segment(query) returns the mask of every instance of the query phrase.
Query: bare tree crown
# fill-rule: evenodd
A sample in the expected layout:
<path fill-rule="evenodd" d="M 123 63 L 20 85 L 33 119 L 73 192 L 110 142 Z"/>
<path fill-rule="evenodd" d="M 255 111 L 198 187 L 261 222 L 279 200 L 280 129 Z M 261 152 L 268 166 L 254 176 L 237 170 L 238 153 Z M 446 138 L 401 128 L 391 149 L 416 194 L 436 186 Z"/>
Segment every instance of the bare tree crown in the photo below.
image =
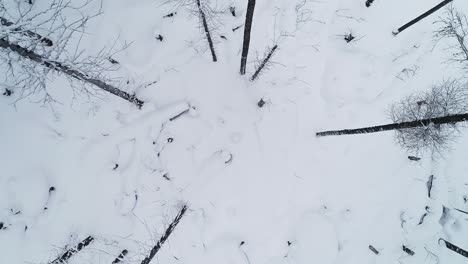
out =
<path fill-rule="evenodd" d="M 3 67 L 0 67 L 0 88 L 8 89 L 17 95 L 17 100 L 27 98 L 44 103 L 50 103 L 54 101 L 53 96 L 47 86 L 47 81 L 55 76 L 63 74 L 68 78 L 73 88 L 73 93 L 90 97 L 98 95 L 100 90 L 92 84 L 76 77 L 68 75 L 55 67 L 46 66 L 58 64 L 65 68 L 78 72 L 87 78 L 119 86 L 119 80 L 110 78 L 108 73 L 116 69 L 117 65 L 109 62 L 109 58 L 116 52 L 113 47 L 109 49 L 104 48 L 93 56 L 86 55 L 86 51 L 80 48 L 80 43 L 86 28 L 87 23 L 93 18 L 100 15 L 100 8 L 92 15 L 85 15 L 84 9 L 100 1 L 90 0 L 77 1 L 65 0 L 46 0 L 38 4 L 31 5 L 22 0 L 0 0 L 0 38 L 3 44 L 0 50 L 0 60 Z M 32 61 L 19 50 L 35 55 L 40 61 Z"/>
<path fill-rule="evenodd" d="M 467 113 L 468 111 L 468 92 L 467 85 L 456 80 L 448 80 L 436 85 L 434 85 L 431 90 L 424 92 L 411 95 L 392 105 L 389 110 L 389 116 L 394 123 L 399 123 L 417 120 L 431 119 L 435 118 Z M 428 150 L 434 153 L 440 153 L 445 149 L 449 148 L 449 143 L 455 139 L 458 133 L 458 122 L 452 124 L 423 126 L 398 130 L 396 132 L 396 140 L 403 148 L 416 153 L 423 152 Z"/>

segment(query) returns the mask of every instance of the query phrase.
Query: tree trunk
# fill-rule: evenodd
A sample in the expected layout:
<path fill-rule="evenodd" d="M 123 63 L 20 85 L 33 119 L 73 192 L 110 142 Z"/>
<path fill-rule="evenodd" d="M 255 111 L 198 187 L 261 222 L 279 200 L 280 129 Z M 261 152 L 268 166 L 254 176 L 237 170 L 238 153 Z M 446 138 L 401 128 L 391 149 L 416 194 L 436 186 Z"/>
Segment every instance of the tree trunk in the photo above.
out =
<path fill-rule="evenodd" d="M 149 264 L 154 257 L 171 234 L 184 215 L 187 209 L 187 205 L 183 205 L 181 209 L 172 222 L 168 227 L 161 238 L 159 240 L 156 244 L 151 250 L 149 254 L 141 263 L 142 264 Z"/>
<path fill-rule="evenodd" d="M 431 198 L 431 192 L 433 187 L 433 183 L 434 177 L 435 176 L 431 175 L 428 180 L 426 184 L 427 185 L 428 197 L 429 198 Z"/>
<path fill-rule="evenodd" d="M 128 253 L 128 250 L 124 249 L 112 263 L 112 264 L 116 264 L 121 263 L 124 258 Z"/>
<path fill-rule="evenodd" d="M 442 241 L 444 242 L 446 247 L 451 250 L 467 258 L 468 258 L 468 251 L 465 250 L 449 242 L 444 240 L 445 239 L 439 239 L 439 242 Z"/>
<path fill-rule="evenodd" d="M 27 30 L 23 29 L 20 25 L 20 27 L 13 28 L 12 31 L 19 32 L 20 32 L 24 35 L 29 37 L 33 39 L 39 40 L 39 41 L 47 46 L 53 46 L 53 44 L 52 40 L 49 39 L 44 37 L 39 34 L 36 33 L 29 30 Z M 0 17 L 0 24 L 4 26 L 9 26 L 7 27 L 14 25 L 14 23 L 2 17 Z"/>
<path fill-rule="evenodd" d="M 209 46 L 212 56 L 213 61 L 215 62 L 217 61 L 217 57 L 214 49 L 214 45 L 212 39 L 209 29 L 206 19 L 206 16 L 201 6 L 200 0 L 197 0 L 197 4 L 199 9 L 200 17 L 202 21 L 202 23 L 206 36 Z"/>
<path fill-rule="evenodd" d="M 244 36 L 241 61 L 240 72 L 241 75 L 245 75 L 246 71 L 246 66 L 249 49 L 250 43 L 250 37 L 251 31 L 254 12 L 256 0 L 248 0 L 248 2 L 246 18 L 244 29 Z"/>
<path fill-rule="evenodd" d="M 433 125 L 446 124 L 451 124 L 468 121 L 468 114 L 458 114 L 456 115 L 447 116 L 428 119 L 418 120 L 414 121 L 398 123 L 389 124 L 378 126 L 369 127 L 354 129 L 349 129 L 332 131 L 328 131 L 316 133 L 316 137 L 345 135 L 374 133 L 384 131 L 395 130 L 413 128 L 427 126 L 433 124 Z"/>
<path fill-rule="evenodd" d="M 51 264 L 63 264 L 67 263 L 70 258 L 77 253 L 94 241 L 94 238 L 91 236 L 89 236 L 81 242 L 75 247 L 68 249 L 63 255 L 58 258 L 49 263 Z"/>
<path fill-rule="evenodd" d="M 395 32 L 392 33 L 395 35 L 397 35 L 403 31 L 421 20 L 430 15 L 444 6 L 453 1 L 454 0 L 444 0 L 444 1 L 440 3 L 431 9 L 414 19 L 409 22 L 401 27 Z"/>
<path fill-rule="evenodd" d="M 252 76 L 250 80 L 253 81 L 256 79 L 263 69 L 267 64 L 273 55 L 276 50 L 277 50 L 278 46 L 279 45 L 275 45 L 268 53 L 267 55 L 262 61 L 259 66 L 256 70 L 254 74 Z"/>
<path fill-rule="evenodd" d="M 106 91 L 130 102 L 134 104 L 140 108 L 143 106 L 144 102 L 140 100 L 134 95 L 132 95 L 115 87 L 100 80 L 91 78 L 88 75 L 61 63 L 56 61 L 50 60 L 39 55 L 35 53 L 16 44 L 11 43 L 4 39 L 0 39 L 0 48 L 9 49 L 24 58 L 26 58 L 34 62 L 54 70 L 65 74 L 75 79 L 92 84 Z"/>

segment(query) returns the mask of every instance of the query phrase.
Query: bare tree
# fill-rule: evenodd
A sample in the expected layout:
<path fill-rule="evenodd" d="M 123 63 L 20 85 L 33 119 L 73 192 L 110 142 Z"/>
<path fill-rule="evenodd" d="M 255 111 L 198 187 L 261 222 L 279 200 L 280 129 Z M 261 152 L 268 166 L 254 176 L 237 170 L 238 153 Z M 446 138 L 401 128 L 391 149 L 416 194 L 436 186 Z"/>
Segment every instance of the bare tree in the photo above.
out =
<path fill-rule="evenodd" d="M 468 37 L 468 21 L 466 15 L 456 10 L 453 6 L 449 6 L 446 10 L 444 16 L 440 18 L 441 19 L 435 23 L 440 25 L 440 29 L 436 30 L 434 35 L 437 40 L 446 39 L 454 41 L 456 43 L 449 45 L 449 50 L 453 52 L 450 55 L 450 61 L 460 63 L 464 69 L 468 69 L 468 49 L 467 45 Z"/>
<path fill-rule="evenodd" d="M 205 13 L 206 8 L 203 7 L 200 1 L 201 0 L 196 0 L 197 5 L 199 14 L 199 17 L 205 33 L 208 43 L 212 56 L 213 62 L 216 62 L 217 60 L 216 52 L 215 51 L 213 42 L 212 38 L 208 24 L 207 20 L 206 11 Z"/>
<path fill-rule="evenodd" d="M 181 208 L 179 212 L 174 219 L 169 225 L 162 236 L 158 241 L 155 246 L 151 249 L 148 256 L 144 258 L 141 264 L 149 264 L 166 241 L 175 229 L 175 228 L 178 224 L 186 212 L 188 208 L 188 206 L 184 204 Z"/>
<path fill-rule="evenodd" d="M 265 54 L 264 58 L 260 60 L 258 60 L 258 64 L 257 64 L 255 72 L 250 79 L 252 81 L 256 80 L 263 70 L 267 68 L 271 63 L 271 61 L 270 61 L 272 57 L 278 48 L 278 45 L 276 44 L 271 48 L 269 48 Z"/>
<path fill-rule="evenodd" d="M 256 1 L 254 0 L 248 0 L 247 12 L 246 17 L 244 28 L 244 34 L 242 51 L 241 60 L 240 73 L 241 75 L 245 75 L 246 71 L 246 67 L 248 54 L 250 45 L 250 38 L 253 19 L 254 12 Z"/>
<path fill-rule="evenodd" d="M 448 80 L 437 85 L 433 86 L 431 90 L 424 92 L 412 95 L 391 106 L 389 110 L 389 116 L 394 123 L 400 123 L 418 120 L 423 120 L 468 113 L 468 89 L 467 85 L 455 80 Z M 448 123 L 444 125 L 435 124 L 407 129 L 397 130 L 395 138 L 398 144 L 410 151 L 418 153 L 427 150 L 434 152 L 441 152 L 450 147 L 450 143 L 456 138 L 458 130 L 458 123 Z"/>
<path fill-rule="evenodd" d="M 70 258 L 83 249 L 91 244 L 94 240 L 95 239 L 91 236 L 88 236 L 87 238 L 82 241 L 75 247 L 70 248 L 64 253 L 62 255 L 51 262 L 48 264 L 63 264 L 67 263 Z"/>
<path fill-rule="evenodd" d="M 215 47 L 216 41 L 214 37 L 218 30 L 220 25 L 219 20 L 219 15 L 226 12 L 229 8 L 225 9 L 218 7 L 212 7 L 209 0 L 167 0 L 162 4 L 171 4 L 175 10 L 180 8 L 184 8 L 188 12 L 190 16 L 197 17 L 199 20 L 199 27 L 203 32 L 206 39 L 208 43 L 208 47 L 212 56 L 212 60 L 215 62 L 218 60 Z M 173 12 L 170 14 L 175 14 L 178 12 Z M 192 44 L 194 42 L 189 42 Z"/>
<path fill-rule="evenodd" d="M 361 128 L 357 129 L 349 129 L 333 131 L 319 132 L 317 136 L 343 135 L 373 133 L 392 130 L 396 130 L 396 141 L 404 148 L 410 151 L 417 152 L 423 152 L 429 149 L 433 153 L 439 153 L 450 147 L 450 143 L 456 138 L 460 122 L 464 122 L 468 120 L 468 92 L 467 85 L 454 80 L 449 80 L 433 87 L 430 91 L 412 95 L 391 106 L 389 110 L 389 116 L 394 123 L 385 125 Z"/>
<path fill-rule="evenodd" d="M 50 103 L 54 101 L 53 97 L 47 87 L 48 80 L 62 74 L 68 78 L 75 94 L 82 94 L 89 97 L 99 95 L 101 90 L 109 92 L 135 104 L 139 107 L 144 103 L 133 95 L 118 88 L 121 84 L 121 80 L 109 77 L 109 72 L 116 70 L 118 64 L 112 63 L 108 60 L 116 52 L 113 48 L 100 50 L 95 56 L 88 56 L 79 46 L 89 20 L 99 15 L 100 10 L 90 16 L 84 15 L 83 9 L 93 4 L 93 0 L 86 0 L 79 4 L 75 4 L 70 0 L 48 0 L 40 5 L 43 9 L 34 7 L 22 0 L 0 0 L 0 60 L 3 65 L 0 69 L 2 76 L 0 86 L 12 93 L 16 93 L 18 100 L 28 97 L 32 97 L 36 100 L 45 103 Z"/>

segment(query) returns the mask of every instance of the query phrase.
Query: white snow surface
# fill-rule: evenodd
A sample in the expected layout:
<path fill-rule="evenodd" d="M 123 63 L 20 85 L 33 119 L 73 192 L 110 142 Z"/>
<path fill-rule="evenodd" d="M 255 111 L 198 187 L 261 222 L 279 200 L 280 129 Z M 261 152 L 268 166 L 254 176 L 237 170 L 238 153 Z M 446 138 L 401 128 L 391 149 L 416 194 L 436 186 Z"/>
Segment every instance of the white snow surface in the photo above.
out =
<path fill-rule="evenodd" d="M 89 235 L 97 240 L 70 259 L 68 263 L 111 263 L 124 248 L 130 251 L 123 263 L 140 263 L 185 201 L 190 208 L 152 263 L 302 264 L 447 263 L 467 263 L 467 259 L 438 244 L 440 237 L 468 250 L 468 216 L 452 209 L 468 210 L 464 197 L 468 195 L 467 132 L 463 132 L 453 149 L 436 161 L 425 155 L 420 162 L 409 161 L 406 152 L 394 143 L 392 131 L 366 135 L 317 138 L 315 133 L 323 130 L 349 128 L 389 123 L 386 110 L 390 104 L 414 92 L 429 89 L 431 85 L 449 77 L 464 78 L 467 74 L 447 62 L 446 40 L 436 44 L 432 34 L 442 10 L 394 37 L 392 31 L 438 3 L 440 0 L 375 0 L 371 8 L 366 8 L 363 0 L 335 0 L 311 1 L 303 8 L 311 11 L 312 21 L 297 25 L 296 0 L 257 0 L 247 76 L 238 75 L 243 28 L 233 32 L 232 28 L 244 24 L 247 1 L 212 0 L 209 5 L 218 12 L 213 35 L 219 62 L 213 63 L 197 16 L 190 14 L 188 9 L 160 0 L 103 0 L 102 16 L 92 20 L 82 44 L 90 54 L 118 39 L 118 43 L 132 42 L 132 46 L 115 56 L 121 67 L 116 75 L 131 80 L 126 90 L 134 92 L 147 103 L 141 110 L 110 94 L 99 98 L 72 98 L 71 87 L 63 77 L 48 81 L 50 89 L 61 103 L 51 109 L 26 99 L 14 104 L 15 97 L 0 97 L 0 221 L 7 227 L 0 231 L 0 264 L 48 263 Z M 280 46 L 271 66 L 254 82 L 248 81 L 255 68 L 254 59 L 275 43 Z M 434 175 L 432 198 L 428 198 L 426 184 L 430 175 Z M 351 29 L 357 41 L 346 43 L 342 38 Z M 468 11 L 468 1 L 454 0 L 457 8 Z M 443 206 L 451 209 L 445 221 L 440 221 Z M 405 68 L 417 69 L 414 76 L 401 74 Z M 414 257 L 402 251 L 402 244 L 415 251 Z M 430 210 L 423 224 L 418 225 L 427 205 Z M 239 14 L 234 18 L 227 9 L 232 4 Z M 169 119 L 188 109 L 188 113 L 174 120 Z M 256 104 L 261 98 L 267 103 L 261 109 Z M 369 244 L 379 251 L 379 256 L 369 250 Z M 162 18 L 170 12 L 178 12 L 172 18 Z M 162 42 L 155 39 L 158 34 L 165 36 Z"/>

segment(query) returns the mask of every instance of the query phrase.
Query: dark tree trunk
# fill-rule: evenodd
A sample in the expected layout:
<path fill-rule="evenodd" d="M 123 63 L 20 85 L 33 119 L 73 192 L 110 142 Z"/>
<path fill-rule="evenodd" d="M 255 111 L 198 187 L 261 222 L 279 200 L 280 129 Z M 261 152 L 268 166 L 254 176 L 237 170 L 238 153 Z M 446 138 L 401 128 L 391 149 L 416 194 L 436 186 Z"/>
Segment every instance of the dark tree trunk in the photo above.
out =
<path fill-rule="evenodd" d="M 0 39 L 0 48 L 9 49 L 17 54 L 34 62 L 54 70 L 65 74 L 75 79 L 92 84 L 106 91 L 130 102 L 134 104 L 140 108 L 143 106 L 144 102 L 140 100 L 134 95 L 132 95 L 115 87 L 100 80 L 91 78 L 87 74 L 83 73 L 78 70 L 66 65 L 56 61 L 50 60 L 39 55 L 35 53 L 16 44 L 11 43 L 4 39 Z"/>
<path fill-rule="evenodd" d="M 433 187 L 433 183 L 434 177 L 435 176 L 431 175 L 428 180 L 426 184 L 427 184 L 428 197 L 431 198 L 431 192 Z"/>
<path fill-rule="evenodd" d="M 33 39 L 39 40 L 39 41 L 47 46 L 53 46 L 53 44 L 52 40 L 49 39 L 44 37 L 39 34 L 36 33 L 29 30 L 26 30 L 20 26 L 12 29 L 16 32 L 20 32 L 24 35 L 29 37 Z M 2 17 L 0 17 L 0 24 L 4 26 L 9 26 L 7 27 L 14 25 L 14 23 Z"/>
<path fill-rule="evenodd" d="M 374 254 L 379 255 L 379 251 L 376 249 L 374 249 L 376 248 L 371 245 L 369 245 L 369 248 Z"/>
<path fill-rule="evenodd" d="M 468 121 L 468 114 L 457 114 L 459 115 L 454 115 L 434 118 L 430 119 L 426 119 L 407 122 L 397 123 L 378 126 L 369 127 L 354 129 L 349 129 L 332 131 L 328 131 L 316 133 L 316 137 L 345 135 L 374 133 L 386 131 L 413 128 L 427 126 L 433 124 L 433 125 L 446 124 L 451 124 Z"/>
<path fill-rule="evenodd" d="M 112 263 L 112 264 L 116 264 L 122 262 L 123 258 L 128 254 L 128 250 L 124 249 Z"/>
<path fill-rule="evenodd" d="M 197 0 L 197 4 L 199 11 L 200 17 L 202 21 L 202 23 L 206 36 L 209 46 L 212 56 L 213 61 L 215 62 L 217 61 L 217 57 L 214 49 L 214 45 L 212 39 L 209 29 L 205 14 L 201 6 L 200 0 Z"/>
<path fill-rule="evenodd" d="M 244 27 L 244 35 L 241 59 L 240 73 L 241 75 L 245 75 L 246 71 L 246 66 L 250 43 L 250 39 L 252 24 L 255 6 L 256 1 L 254 0 L 248 0 L 246 19 Z"/>
<path fill-rule="evenodd" d="M 184 215 L 187 209 L 187 205 L 184 205 L 176 216 L 174 220 L 172 222 L 167 228 L 163 235 L 156 244 L 151 250 L 149 254 L 141 263 L 142 264 L 149 264 L 154 257 L 171 234 L 180 221 Z"/>
<path fill-rule="evenodd" d="M 365 3 L 366 7 L 370 7 L 374 1 L 375 0 L 367 0 Z"/>
<path fill-rule="evenodd" d="M 402 249 L 403 251 L 409 255 L 412 256 L 416 253 L 415 252 L 409 248 L 404 245 L 403 244 Z"/>
<path fill-rule="evenodd" d="M 91 236 L 89 236 L 81 242 L 75 247 L 68 249 L 63 255 L 58 258 L 49 263 L 51 264 L 63 264 L 67 263 L 70 258 L 77 253 L 94 241 L 94 238 Z"/>
<path fill-rule="evenodd" d="M 275 45 L 268 53 L 266 57 L 264 58 L 259 66 L 256 70 L 254 74 L 252 76 L 250 80 L 253 81 L 255 80 L 267 64 L 270 60 L 276 50 L 277 50 L 278 46 L 279 45 Z"/>
<path fill-rule="evenodd" d="M 449 242 L 444 240 L 445 239 L 439 239 L 439 242 L 442 241 L 444 242 L 446 247 L 451 250 L 467 258 L 468 258 L 468 251 L 465 250 Z"/>
<path fill-rule="evenodd" d="M 431 9 L 414 19 L 409 22 L 401 27 L 395 32 L 392 33 L 395 35 L 397 35 L 406 29 L 410 27 L 416 23 L 430 15 L 444 6 L 453 1 L 454 0 L 444 0 L 444 1 L 440 3 Z"/>

